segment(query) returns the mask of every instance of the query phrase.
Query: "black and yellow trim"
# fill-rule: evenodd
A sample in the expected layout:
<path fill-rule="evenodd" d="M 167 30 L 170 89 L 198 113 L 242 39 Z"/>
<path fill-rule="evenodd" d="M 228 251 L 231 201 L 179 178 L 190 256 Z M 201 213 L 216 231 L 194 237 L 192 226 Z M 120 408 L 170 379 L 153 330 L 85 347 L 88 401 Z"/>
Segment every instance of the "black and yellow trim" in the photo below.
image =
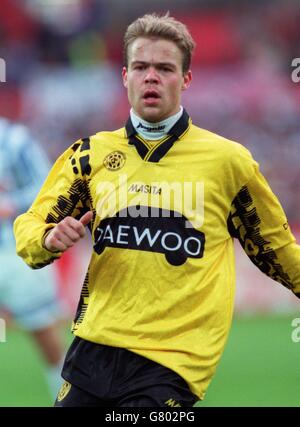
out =
<path fill-rule="evenodd" d="M 131 121 L 130 116 L 125 127 L 129 145 L 134 145 L 138 153 L 143 160 L 149 162 L 159 162 L 167 153 L 178 139 L 180 139 L 185 135 L 189 128 L 191 123 L 191 119 L 185 109 L 184 109 L 181 117 L 170 130 L 167 136 L 160 141 L 154 145 L 145 140 L 138 134 Z"/>

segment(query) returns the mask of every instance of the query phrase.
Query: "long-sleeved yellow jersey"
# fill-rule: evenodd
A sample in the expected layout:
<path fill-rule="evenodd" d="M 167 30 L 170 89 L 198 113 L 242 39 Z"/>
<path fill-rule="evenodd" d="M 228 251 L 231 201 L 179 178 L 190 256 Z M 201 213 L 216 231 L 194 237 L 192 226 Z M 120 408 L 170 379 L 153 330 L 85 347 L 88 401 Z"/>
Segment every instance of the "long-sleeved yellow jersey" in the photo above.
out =
<path fill-rule="evenodd" d="M 45 234 L 66 216 L 80 217 L 88 210 L 93 210 L 94 216 L 90 228 L 93 240 L 93 251 L 83 287 L 73 328 L 75 335 L 92 342 L 126 348 L 173 370 L 183 377 L 197 396 L 202 399 L 222 353 L 230 327 L 233 310 L 235 281 L 233 237 L 237 237 L 250 258 L 263 272 L 290 289 L 300 298 L 300 250 L 289 228 L 285 214 L 248 150 L 239 144 L 192 125 L 189 115 L 185 112 L 166 137 L 159 141 L 146 141 L 137 134 L 129 118 L 125 128 L 110 132 L 101 132 L 77 142 L 64 153 L 54 165 L 39 194 L 28 212 L 18 217 L 14 223 L 18 254 L 33 268 L 40 268 L 58 258 L 62 254 L 49 252 L 43 245 Z"/>

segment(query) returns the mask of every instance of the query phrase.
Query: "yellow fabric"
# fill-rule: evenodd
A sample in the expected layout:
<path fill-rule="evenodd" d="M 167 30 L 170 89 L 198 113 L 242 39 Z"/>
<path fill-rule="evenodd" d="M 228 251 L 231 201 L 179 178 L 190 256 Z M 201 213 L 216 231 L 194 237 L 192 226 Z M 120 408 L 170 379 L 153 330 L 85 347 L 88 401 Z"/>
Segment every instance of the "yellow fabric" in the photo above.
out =
<path fill-rule="evenodd" d="M 193 226 L 192 232 L 201 231 L 205 237 L 203 257 L 189 257 L 179 265 L 170 264 L 164 253 L 157 251 L 154 241 L 169 247 L 180 245 L 180 238 L 174 234 L 181 232 L 177 218 L 154 218 L 152 229 L 146 219 L 144 230 L 135 218 L 117 218 L 103 231 L 107 245 L 101 253 L 93 252 L 81 297 L 81 312 L 74 321 L 74 333 L 89 341 L 125 348 L 151 359 L 175 371 L 186 380 L 195 394 L 202 399 L 213 375 L 227 339 L 233 312 L 235 280 L 233 242 L 232 236 L 239 237 L 249 255 L 269 275 L 273 275 L 296 293 L 300 293 L 300 254 L 279 203 L 259 172 L 258 165 L 243 146 L 190 124 L 189 129 L 157 163 L 143 161 L 134 146 L 128 144 L 124 128 L 113 132 L 100 132 L 90 138 L 90 143 L 79 141 L 62 155 L 56 163 L 32 207 L 14 222 L 18 253 L 33 269 L 45 265 L 60 255 L 49 252 L 43 246 L 43 235 L 67 214 L 78 218 L 88 209 L 92 209 L 95 215 L 92 225 L 92 238 L 100 227 L 115 214 L 128 206 L 151 206 L 182 213 Z M 169 201 L 164 196 L 168 184 L 182 184 L 199 182 L 204 191 L 204 210 L 195 198 L 201 199 L 201 193 L 191 192 L 194 206 L 200 207 L 196 213 L 184 204 L 185 192 L 181 198 L 178 194 Z M 263 263 L 265 253 L 269 254 L 268 247 L 277 258 L 274 271 L 274 259 L 268 259 L 269 270 Z M 149 247 L 140 250 L 125 243 L 134 240 Z M 243 197 L 243 191 L 251 195 L 249 203 L 237 199 L 239 193 Z M 254 208 L 259 220 L 252 225 L 249 219 Z M 267 241 L 260 246 L 257 234 Z M 122 227 L 114 228 L 117 221 L 122 221 Z M 198 246 L 192 248 L 186 244 L 190 252 L 195 252 Z M 186 243 L 183 236 L 181 248 Z"/>

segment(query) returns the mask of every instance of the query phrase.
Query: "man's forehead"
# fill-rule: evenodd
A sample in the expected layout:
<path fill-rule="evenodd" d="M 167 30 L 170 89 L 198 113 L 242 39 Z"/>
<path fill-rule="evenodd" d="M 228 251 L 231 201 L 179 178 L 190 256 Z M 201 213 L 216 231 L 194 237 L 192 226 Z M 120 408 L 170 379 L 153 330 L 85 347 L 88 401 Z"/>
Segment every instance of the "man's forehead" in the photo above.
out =
<path fill-rule="evenodd" d="M 137 38 L 129 47 L 129 54 L 131 62 L 134 61 L 145 60 L 146 57 L 148 60 L 152 60 L 156 62 L 159 60 L 159 62 L 176 62 L 179 58 L 181 61 L 181 51 L 174 42 L 168 40 L 155 38 Z"/>

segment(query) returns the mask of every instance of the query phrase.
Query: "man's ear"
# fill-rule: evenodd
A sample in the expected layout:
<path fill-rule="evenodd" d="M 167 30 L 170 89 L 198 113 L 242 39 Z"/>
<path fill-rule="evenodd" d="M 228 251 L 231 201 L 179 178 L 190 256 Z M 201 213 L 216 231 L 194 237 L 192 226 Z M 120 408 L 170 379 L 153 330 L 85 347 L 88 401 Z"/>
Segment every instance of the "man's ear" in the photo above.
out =
<path fill-rule="evenodd" d="M 188 70 L 185 74 L 184 72 L 183 78 L 182 89 L 183 91 L 189 88 L 190 85 L 192 80 L 192 74 L 191 70 Z"/>
<path fill-rule="evenodd" d="M 128 85 L 127 82 L 127 70 L 125 66 L 122 69 L 122 74 L 123 84 L 125 87 L 126 89 Z"/>

